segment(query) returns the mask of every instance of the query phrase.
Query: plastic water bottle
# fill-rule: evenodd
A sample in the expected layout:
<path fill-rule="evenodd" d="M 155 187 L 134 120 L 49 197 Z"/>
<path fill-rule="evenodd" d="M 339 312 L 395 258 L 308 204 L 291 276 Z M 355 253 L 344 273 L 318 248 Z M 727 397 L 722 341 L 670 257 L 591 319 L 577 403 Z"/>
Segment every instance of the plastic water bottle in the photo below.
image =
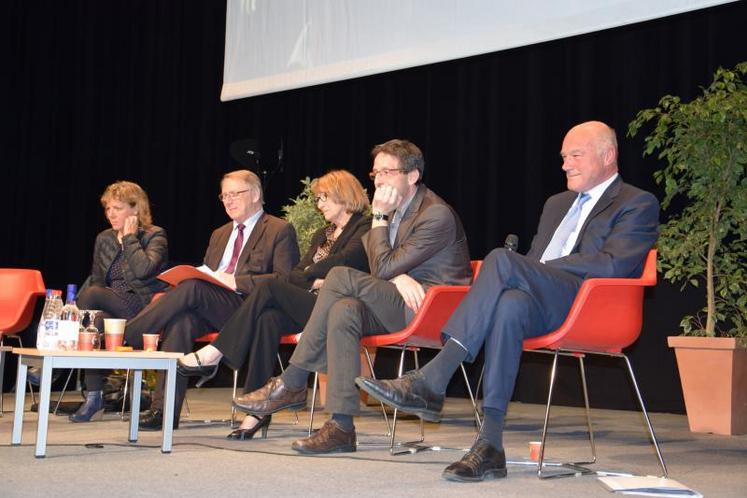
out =
<path fill-rule="evenodd" d="M 56 336 L 57 329 L 55 325 L 59 320 L 63 306 L 61 298 L 62 290 L 47 289 L 45 302 L 37 331 L 37 340 L 36 347 L 39 349 L 48 349 L 52 339 Z"/>
<path fill-rule="evenodd" d="M 73 284 L 67 284 L 67 291 L 66 302 L 61 311 L 61 320 L 68 320 L 78 322 L 79 320 L 79 310 L 76 303 L 77 285 Z"/>

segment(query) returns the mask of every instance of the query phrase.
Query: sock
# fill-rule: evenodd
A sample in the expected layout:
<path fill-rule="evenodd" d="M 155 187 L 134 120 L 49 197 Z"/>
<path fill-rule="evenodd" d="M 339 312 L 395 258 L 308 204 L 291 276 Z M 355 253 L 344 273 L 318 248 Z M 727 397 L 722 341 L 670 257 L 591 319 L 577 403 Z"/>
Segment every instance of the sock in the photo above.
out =
<path fill-rule="evenodd" d="M 437 393 L 445 393 L 448 384 L 454 372 L 464 360 L 467 356 L 467 352 L 458 342 L 449 339 L 442 350 L 428 363 L 421 370 L 425 377 L 426 383 L 430 389 Z"/>
<path fill-rule="evenodd" d="M 333 413 L 331 418 L 346 432 L 350 432 L 354 430 L 353 417 L 352 415 Z"/>
<path fill-rule="evenodd" d="M 496 408 L 484 407 L 484 418 L 482 427 L 479 436 L 480 439 L 488 440 L 496 449 L 501 449 L 503 446 L 502 437 L 506 411 Z"/>
<path fill-rule="evenodd" d="M 305 388 L 308 380 L 309 372 L 294 365 L 290 364 L 281 376 L 282 381 L 289 390 L 296 391 Z"/>

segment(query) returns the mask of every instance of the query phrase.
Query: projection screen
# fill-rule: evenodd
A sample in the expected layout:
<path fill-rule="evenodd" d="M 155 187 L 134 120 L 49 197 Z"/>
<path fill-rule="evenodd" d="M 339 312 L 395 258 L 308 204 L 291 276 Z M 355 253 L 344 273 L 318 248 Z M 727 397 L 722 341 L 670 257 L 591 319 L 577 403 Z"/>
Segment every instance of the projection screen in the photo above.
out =
<path fill-rule="evenodd" d="M 223 101 L 286 90 L 481 54 L 586 33 L 725 3 L 731 0 L 351 0 L 227 0 L 224 78 L 221 96 Z"/>

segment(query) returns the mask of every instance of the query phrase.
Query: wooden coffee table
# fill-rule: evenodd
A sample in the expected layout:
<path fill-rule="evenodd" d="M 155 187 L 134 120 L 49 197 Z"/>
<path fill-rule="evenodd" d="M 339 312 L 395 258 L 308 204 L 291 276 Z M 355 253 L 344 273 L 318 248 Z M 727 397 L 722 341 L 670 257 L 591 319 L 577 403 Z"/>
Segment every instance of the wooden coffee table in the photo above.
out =
<path fill-rule="evenodd" d="M 172 448 L 173 417 L 176 379 L 176 361 L 184 354 L 158 351 L 154 352 L 135 351 L 131 352 L 87 351 L 59 351 L 39 350 L 32 348 L 12 348 L 12 352 L 18 355 L 18 369 L 13 427 L 11 444 L 16 446 L 21 444 L 26 380 L 28 366 L 41 367 L 40 398 L 38 409 L 38 420 L 35 453 L 36 458 L 44 458 L 46 451 L 52 371 L 56 368 L 129 369 L 133 372 L 129 442 L 136 442 L 138 431 L 142 369 L 162 370 L 166 371 L 166 384 L 164 404 L 162 453 L 170 453 Z"/>

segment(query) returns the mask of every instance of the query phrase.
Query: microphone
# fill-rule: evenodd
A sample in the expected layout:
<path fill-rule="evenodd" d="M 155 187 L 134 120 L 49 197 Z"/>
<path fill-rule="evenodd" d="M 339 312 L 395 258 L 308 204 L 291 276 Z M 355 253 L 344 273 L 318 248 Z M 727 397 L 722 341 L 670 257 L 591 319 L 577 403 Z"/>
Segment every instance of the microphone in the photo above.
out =
<path fill-rule="evenodd" d="M 518 244 L 519 240 L 518 236 L 515 234 L 509 234 L 506 238 L 504 244 L 504 248 L 512 252 L 516 252 L 518 248 Z"/>

